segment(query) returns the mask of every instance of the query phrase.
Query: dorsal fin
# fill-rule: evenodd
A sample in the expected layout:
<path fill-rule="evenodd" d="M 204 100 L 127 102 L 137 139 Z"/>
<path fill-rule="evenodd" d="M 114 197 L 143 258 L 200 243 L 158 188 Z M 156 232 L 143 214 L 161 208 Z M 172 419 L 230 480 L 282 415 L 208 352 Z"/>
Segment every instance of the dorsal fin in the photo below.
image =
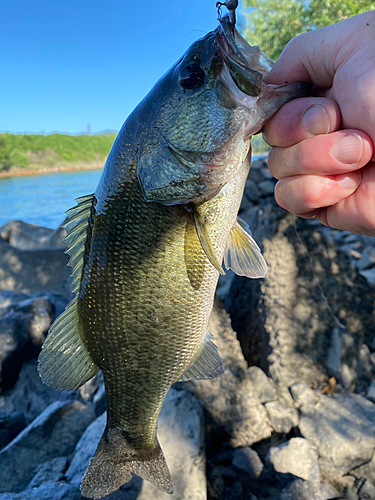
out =
<path fill-rule="evenodd" d="M 85 345 L 84 338 L 80 333 L 78 309 L 78 295 L 69 303 L 65 310 L 54 322 L 51 327 L 38 359 L 38 367 L 42 380 L 47 385 L 57 389 L 74 390 L 81 386 L 96 374 L 99 369 L 92 359 Z M 91 216 L 94 197 L 90 195 L 77 199 L 78 205 L 67 211 L 68 219 L 63 225 L 68 232 L 65 240 L 69 246 L 66 251 L 70 256 L 69 264 L 72 268 L 72 275 L 75 284 L 74 292 L 78 293 L 83 270 L 85 246 L 90 237 L 89 220 Z"/>
<path fill-rule="evenodd" d="M 194 206 L 193 216 L 198 238 L 205 253 L 207 257 L 213 266 L 218 270 L 221 275 L 226 275 L 217 257 L 210 238 L 206 225 L 200 214 L 198 209 Z"/>
<path fill-rule="evenodd" d="M 224 373 L 224 364 L 218 352 L 217 346 L 211 341 L 212 335 L 207 333 L 201 349 L 190 366 L 178 381 L 185 381 L 197 379 L 208 379 L 218 377 Z"/>
<path fill-rule="evenodd" d="M 234 271 L 237 275 L 252 278 L 260 278 L 265 276 L 267 272 L 267 265 L 256 242 L 249 233 L 250 230 L 247 224 L 239 218 L 238 218 L 231 230 L 227 243 L 224 256 L 224 263 L 226 268 Z"/>
<path fill-rule="evenodd" d="M 72 267 L 72 274 L 74 286 L 73 293 L 77 292 L 79 288 L 83 269 L 83 261 L 86 242 L 89 236 L 89 221 L 94 199 L 94 195 L 92 194 L 75 199 L 78 202 L 77 206 L 71 208 L 66 212 L 68 219 L 61 225 L 66 229 L 67 234 L 64 240 L 68 245 L 65 253 L 68 253 L 70 257 L 68 264 Z"/>

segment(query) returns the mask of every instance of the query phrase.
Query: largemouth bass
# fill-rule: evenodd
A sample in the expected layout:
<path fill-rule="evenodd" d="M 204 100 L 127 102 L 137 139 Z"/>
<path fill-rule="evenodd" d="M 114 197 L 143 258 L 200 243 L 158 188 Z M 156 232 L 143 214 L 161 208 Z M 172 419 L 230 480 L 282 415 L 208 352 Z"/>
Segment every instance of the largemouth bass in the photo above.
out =
<path fill-rule="evenodd" d="M 66 240 L 74 279 L 76 297 L 52 326 L 39 357 L 40 375 L 46 384 L 55 388 L 73 390 L 84 384 L 101 369 L 104 376 L 107 404 L 107 425 L 96 452 L 82 480 L 81 491 L 83 496 L 98 499 L 109 494 L 131 479 L 131 473 L 135 473 L 168 493 L 172 493 L 172 480 L 157 438 L 157 423 L 162 404 L 171 385 L 182 380 L 216 377 L 223 373 L 224 367 L 207 327 L 219 274 L 223 272 L 222 263 L 239 274 L 251 277 L 264 276 L 266 268 L 259 249 L 244 225 L 236 220 L 250 164 L 250 138 L 286 101 L 309 94 L 309 87 L 300 83 L 278 86 L 265 85 L 262 80 L 272 64 L 259 49 L 250 46 L 240 35 L 229 17 L 224 17 L 217 28 L 193 44 L 184 55 L 156 84 L 125 122 L 114 143 L 95 193 L 77 200 L 79 204 L 68 211 Z"/>

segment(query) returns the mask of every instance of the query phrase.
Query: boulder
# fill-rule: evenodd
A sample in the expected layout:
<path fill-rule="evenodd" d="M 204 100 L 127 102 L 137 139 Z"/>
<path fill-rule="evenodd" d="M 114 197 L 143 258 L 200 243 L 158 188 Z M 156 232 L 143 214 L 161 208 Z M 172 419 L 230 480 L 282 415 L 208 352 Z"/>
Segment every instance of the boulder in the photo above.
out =
<path fill-rule="evenodd" d="M 47 483 L 35 488 L 30 488 L 20 493 L 6 493 L 0 494 L 0 500 L 83 500 L 79 490 L 73 486 L 63 482 L 58 482 L 56 483 Z"/>
<path fill-rule="evenodd" d="M 75 394 L 64 391 L 55 390 L 45 385 L 40 378 L 38 373 L 36 360 L 32 360 L 25 363 L 22 368 L 15 386 L 8 392 L 0 396 L 0 406 L 1 418 L 11 423 L 14 415 L 16 418 L 15 425 L 17 420 L 21 421 L 23 427 L 25 426 L 23 422 L 30 424 L 45 408 L 56 400 L 67 401 L 71 401 Z M 12 440 L 15 436 L 16 435 L 12 435 Z"/>
<path fill-rule="evenodd" d="M 297 427 L 299 420 L 299 416 L 297 411 L 295 408 L 287 406 L 281 402 L 277 401 L 266 402 L 265 406 L 267 413 L 271 426 L 275 432 L 279 433 L 288 434 L 292 428 Z"/>
<path fill-rule="evenodd" d="M 37 488 L 45 483 L 56 483 L 64 478 L 64 473 L 66 470 L 68 461 L 66 457 L 57 457 L 53 459 L 43 463 L 38 466 L 35 470 L 35 474 L 33 478 L 28 485 L 28 489 L 33 488 Z"/>
<path fill-rule="evenodd" d="M 337 326 L 351 336 L 353 342 L 340 344 L 341 361 L 349 366 L 351 375 L 350 388 L 362 391 L 371 383 L 374 375 L 373 367 L 362 346 L 370 347 L 375 334 L 374 289 L 360 274 L 347 255 L 330 235 L 333 230 L 324 231 L 322 225 L 294 217 L 277 206 L 272 197 L 260 200 L 259 204 L 242 213 L 241 217 L 248 223 L 268 265 L 268 273 L 264 279 L 255 280 L 234 276 L 228 298 L 225 302 L 248 363 L 262 368 L 272 379 L 282 400 L 287 404 L 292 403 L 288 387 L 302 381 L 313 387 L 323 388 L 327 385 L 329 376 L 326 366 L 327 354 L 332 344 L 332 333 Z"/>
<path fill-rule="evenodd" d="M 321 472 L 327 477 L 344 475 L 357 467 L 370 461 L 373 455 L 375 447 L 375 435 L 374 431 L 375 421 L 375 404 L 369 401 L 359 394 L 334 394 L 330 397 L 321 394 L 318 401 L 314 406 L 300 407 L 301 413 L 299 427 L 301 434 L 315 444 L 319 452 L 319 463 Z"/>
<path fill-rule="evenodd" d="M 273 383 L 271 379 L 267 377 L 267 376 L 262 369 L 256 366 L 251 366 L 248 370 L 255 392 L 261 403 L 265 403 L 277 400 L 277 392 Z"/>
<path fill-rule="evenodd" d="M 10 443 L 0 452 L 0 468 L 2 472 L 0 476 L 0 492 L 20 492 L 28 485 L 34 476 L 36 467 L 54 458 L 68 455 L 73 452 L 77 443 L 85 429 L 94 417 L 94 410 L 77 401 L 73 402 L 56 401 L 49 406 L 27 427 Z"/>
<path fill-rule="evenodd" d="M 298 477 L 314 483 L 320 483 L 320 476 L 318 460 L 318 450 L 316 446 L 306 439 L 300 438 L 293 438 L 288 441 L 280 445 L 272 447 L 271 448 L 267 457 L 267 461 L 272 464 L 272 465 L 276 471 L 284 473 L 290 473 Z"/>
<path fill-rule="evenodd" d="M 210 417 L 210 426 L 218 433 L 223 433 L 229 436 L 229 443 L 234 447 L 245 447 L 270 436 L 272 431 L 267 414 L 257 395 L 251 379 L 251 373 L 244 358 L 241 347 L 231 326 L 229 317 L 218 298 L 216 299 L 209 323 L 209 330 L 214 337 L 213 341 L 217 346 L 225 366 L 225 371 L 222 376 L 209 380 L 200 380 L 189 382 L 195 393 L 201 401 Z"/>
<path fill-rule="evenodd" d="M 31 250 L 45 248 L 65 248 L 66 246 L 63 240 L 66 233 L 64 229 L 60 228 L 56 230 L 17 220 L 12 220 L 0 227 L 0 237 L 12 246 L 21 250 Z"/>
<path fill-rule="evenodd" d="M 11 292 L 1 292 L 0 298 L 1 312 L 5 312 L 0 317 L 0 393 L 8 391 L 16 381 L 24 362 L 37 357 L 51 324 L 57 315 L 61 313 L 68 300 L 62 295 L 47 293 L 46 294 L 36 293 L 25 298 L 25 294 L 15 294 Z M 20 297 L 21 301 L 15 302 Z"/>
<path fill-rule="evenodd" d="M 316 483 L 300 479 L 296 479 L 296 480 L 290 483 L 283 491 L 280 496 L 280 500 L 325 500 L 320 488 L 320 486 Z"/>
<path fill-rule="evenodd" d="M 64 249 L 49 249 L 21 250 L 10 245 L 0 237 L 0 291 L 5 290 L 9 290 L 18 293 L 33 293 L 41 291 L 62 293 L 69 300 L 73 297 L 71 293 L 72 285 L 70 275 L 70 269 L 66 266 L 69 259 L 68 255 L 64 254 Z"/>
<path fill-rule="evenodd" d="M 249 447 L 244 448 L 240 448 L 235 450 L 233 454 L 233 458 L 232 463 L 233 467 L 242 473 L 246 474 L 249 478 L 253 479 L 257 478 L 261 475 L 263 468 L 263 464 L 258 455 L 256 451 Z"/>

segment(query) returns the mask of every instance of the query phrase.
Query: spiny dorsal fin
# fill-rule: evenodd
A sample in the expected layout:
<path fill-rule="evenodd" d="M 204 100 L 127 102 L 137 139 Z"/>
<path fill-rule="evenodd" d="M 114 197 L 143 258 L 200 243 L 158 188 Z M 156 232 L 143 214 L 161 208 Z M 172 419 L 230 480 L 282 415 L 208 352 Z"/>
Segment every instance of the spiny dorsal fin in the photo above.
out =
<path fill-rule="evenodd" d="M 64 240 L 68 245 L 65 253 L 68 253 L 70 257 L 68 264 L 72 267 L 72 274 L 74 287 L 73 294 L 78 292 L 81 280 L 83 268 L 83 261 L 86 241 L 89 236 L 89 221 L 93 205 L 94 195 L 88 195 L 75 199 L 78 203 L 77 206 L 71 208 L 66 212 L 68 219 L 61 225 L 66 229 L 67 234 Z"/>
<path fill-rule="evenodd" d="M 99 369 L 93 361 L 79 332 L 80 331 L 78 313 L 78 300 L 77 296 L 68 305 L 65 310 L 54 322 L 51 327 L 39 357 L 38 366 L 41 378 L 46 385 L 57 389 L 74 390 L 81 386 L 96 374 Z M 82 276 L 84 255 L 86 243 L 90 237 L 89 232 L 89 219 L 91 214 L 94 197 L 90 195 L 77 199 L 78 205 L 67 211 L 68 219 L 63 225 L 68 232 L 65 240 L 69 246 L 66 251 L 70 256 L 69 264 L 72 268 L 72 274 L 75 285 L 74 292 L 78 292 Z"/>
<path fill-rule="evenodd" d="M 201 349 L 191 365 L 181 377 L 178 381 L 185 381 L 197 379 L 208 379 L 218 377 L 224 373 L 224 364 L 218 352 L 218 348 L 211 340 L 212 336 L 208 333 L 206 336 Z"/>
<path fill-rule="evenodd" d="M 205 253 L 207 257 L 213 266 L 218 270 L 221 275 L 226 275 L 219 261 L 218 260 L 214 249 L 205 223 L 201 216 L 197 207 L 194 207 L 193 216 L 198 238 Z"/>
<path fill-rule="evenodd" d="M 247 224 L 239 218 L 232 228 L 227 243 L 224 256 L 224 263 L 226 268 L 234 271 L 237 275 L 252 278 L 260 278 L 265 276 L 267 272 L 267 265 L 256 242 L 249 233 L 249 228 Z"/>

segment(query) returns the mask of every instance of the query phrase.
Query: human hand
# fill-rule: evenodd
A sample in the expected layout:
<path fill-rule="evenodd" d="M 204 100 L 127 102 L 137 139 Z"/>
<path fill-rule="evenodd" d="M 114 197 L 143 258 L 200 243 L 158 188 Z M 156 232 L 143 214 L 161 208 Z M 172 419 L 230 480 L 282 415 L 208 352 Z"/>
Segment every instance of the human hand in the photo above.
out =
<path fill-rule="evenodd" d="M 271 173 L 279 180 L 275 190 L 275 196 L 279 205 L 297 215 L 307 218 L 315 217 L 325 225 L 362 234 L 375 235 L 375 157 L 374 153 L 375 135 L 375 10 L 354 17 L 332 26 L 303 34 L 291 40 L 266 79 L 266 83 L 280 84 L 286 81 L 307 81 L 316 86 L 313 97 L 298 99 L 285 104 L 263 129 L 264 139 L 272 146 L 268 162 Z"/>

